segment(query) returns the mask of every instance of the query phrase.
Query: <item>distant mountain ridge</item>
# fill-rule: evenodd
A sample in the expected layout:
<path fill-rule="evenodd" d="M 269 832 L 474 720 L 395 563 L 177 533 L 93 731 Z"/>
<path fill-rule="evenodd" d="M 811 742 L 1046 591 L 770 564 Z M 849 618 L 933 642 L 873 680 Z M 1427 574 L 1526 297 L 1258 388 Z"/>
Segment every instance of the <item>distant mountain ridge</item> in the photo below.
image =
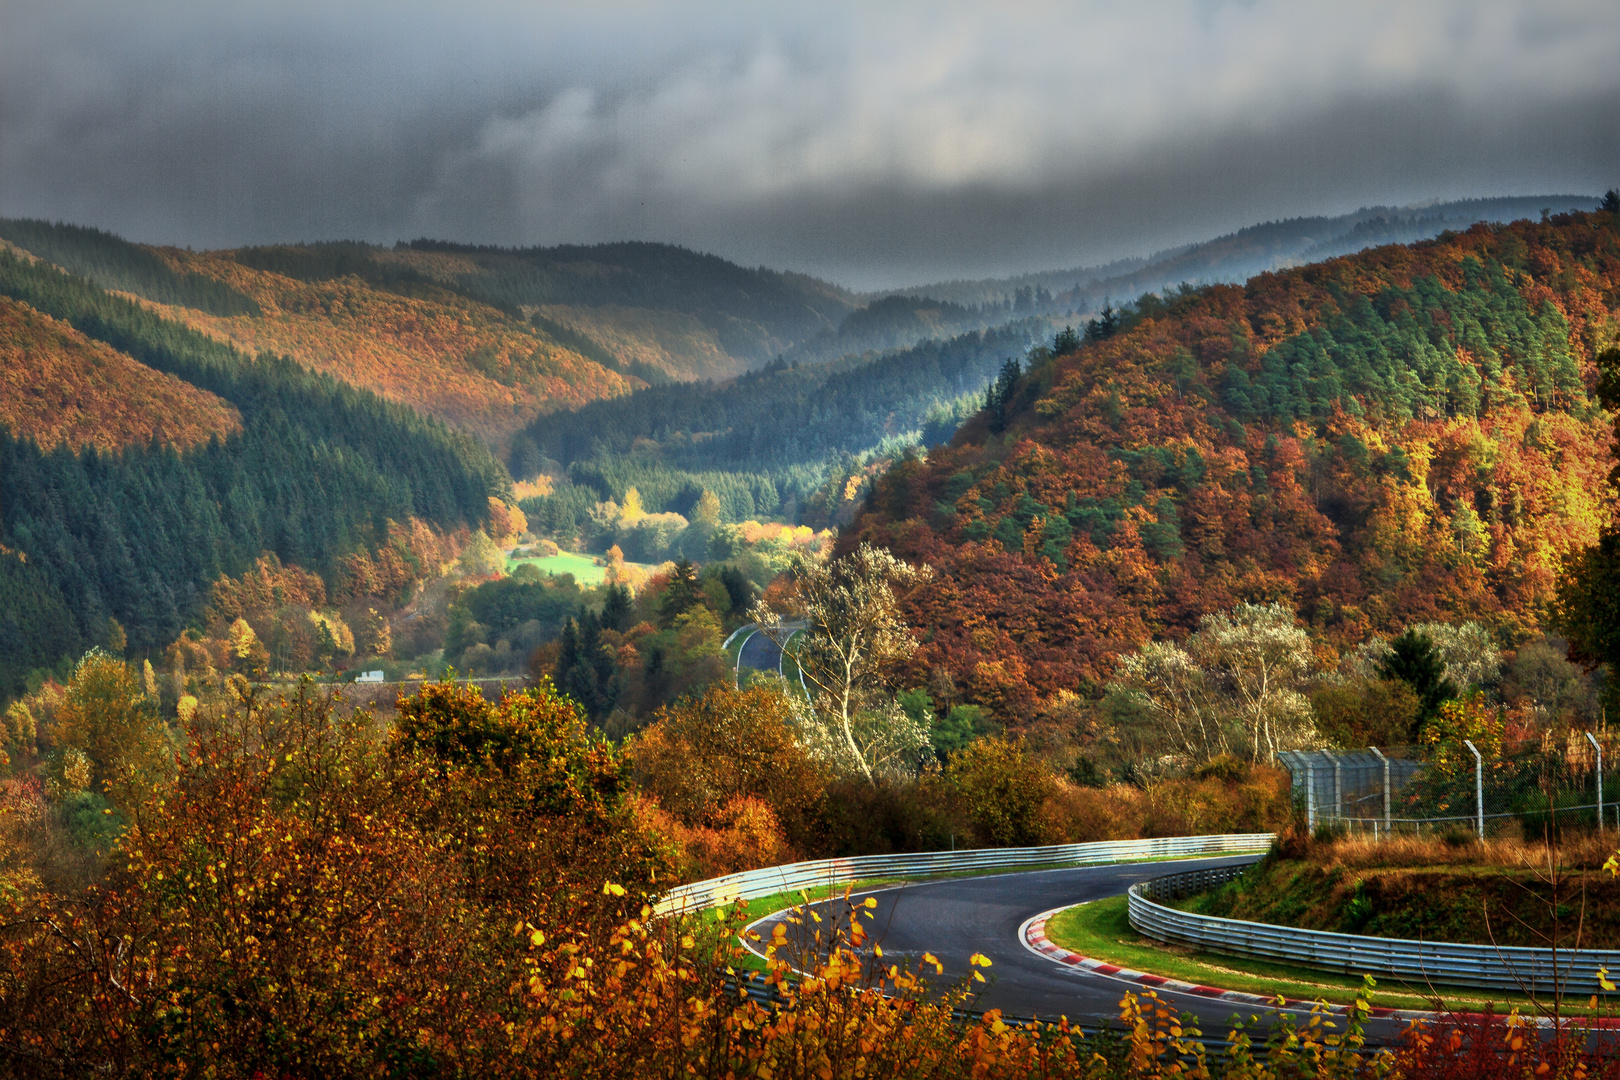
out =
<path fill-rule="evenodd" d="M 348 241 L 268 245 L 201 253 L 134 244 L 93 228 L 0 218 L 0 238 L 108 289 L 138 296 L 178 320 L 249 353 L 274 352 L 479 435 L 504 456 L 516 434 L 538 418 L 661 383 L 731 379 L 781 358 L 800 365 L 862 359 L 1036 317 L 1077 326 L 1109 301 L 1124 305 L 1147 293 L 1169 294 L 1182 285 L 1227 281 L 1389 242 L 1408 242 L 1479 221 L 1515 218 L 1596 202 L 1588 197 L 1563 195 L 1471 200 L 1261 223 L 1208 241 L 1103 266 L 862 294 L 805 275 L 744 266 L 677 246 L 647 242 L 505 248 L 420 239 L 388 246 Z"/>
<path fill-rule="evenodd" d="M 1013 299 L 1020 289 L 1044 288 L 1053 294 L 1055 306 L 1098 307 L 1104 299 L 1127 302 L 1146 292 L 1173 289 L 1183 284 L 1239 283 L 1258 273 L 1308 263 L 1389 243 L 1410 243 L 1467 227 L 1479 221 L 1501 223 L 1571 210 L 1589 210 L 1597 204 L 1599 196 L 1566 194 L 1470 199 L 1401 206 L 1375 206 L 1336 216 L 1312 216 L 1260 223 L 1215 238 L 1172 248 L 1143 257 L 1119 260 L 1104 265 L 1035 272 L 1001 278 L 947 281 L 884 291 L 872 295 L 922 296 L 963 304 L 982 304 Z"/>

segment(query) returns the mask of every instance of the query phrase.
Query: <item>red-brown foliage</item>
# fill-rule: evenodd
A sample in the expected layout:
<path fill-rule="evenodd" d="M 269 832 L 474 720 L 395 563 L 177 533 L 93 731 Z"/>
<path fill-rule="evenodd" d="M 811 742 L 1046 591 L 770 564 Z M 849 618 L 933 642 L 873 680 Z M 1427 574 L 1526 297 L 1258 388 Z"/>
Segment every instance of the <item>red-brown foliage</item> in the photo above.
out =
<path fill-rule="evenodd" d="M 89 444 L 104 452 L 154 439 L 181 449 L 241 430 L 240 418 L 235 408 L 211 393 L 149 367 L 20 302 L 0 296 L 0 420 L 14 435 L 31 437 L 46 449 L 63 442 L 75 449 Z"/>
<path fill-rule="evenodd" d="M 355 277 L 309 283 L 241 265 L 228 252 L 200 254 L 164 249 L 162 253 L 182 271 L 212 276 L 253 297 L 264 314 L 223 317 L 190 308 L 158 306 L 166 315 L 254 354 L 263 351 L 291 356 L 302 363 L 498 442 L 541 412 L 625 393 L 639 384 L 551 341 L 527 325 L 487 306 L 442 289 L 425 289 L 412 297 L 376 288 Z"/>

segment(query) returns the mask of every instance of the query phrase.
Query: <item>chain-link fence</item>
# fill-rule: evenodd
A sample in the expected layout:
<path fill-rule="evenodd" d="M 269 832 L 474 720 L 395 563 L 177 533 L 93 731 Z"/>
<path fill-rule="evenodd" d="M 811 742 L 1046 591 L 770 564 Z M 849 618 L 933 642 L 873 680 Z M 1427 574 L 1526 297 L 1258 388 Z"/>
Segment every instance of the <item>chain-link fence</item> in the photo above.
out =
<path fill-rule="evenodd" d="M 1620 778 L 1613 771 L 1620 761 L 1620 741 L 1605 733 L 1568 731 L 1536 733 L 1516 739 L 1494 737 L 1482 746 L 1464 738 L 1454 744 L 1333 751 L 1287 751 L 1277 756 L 1291 774 L 1293 798 L 1312 830 L 1324 825 L 1370 836 L 1459 833 L 1541 839 L 1601 827 L 1620 828 Z"/>

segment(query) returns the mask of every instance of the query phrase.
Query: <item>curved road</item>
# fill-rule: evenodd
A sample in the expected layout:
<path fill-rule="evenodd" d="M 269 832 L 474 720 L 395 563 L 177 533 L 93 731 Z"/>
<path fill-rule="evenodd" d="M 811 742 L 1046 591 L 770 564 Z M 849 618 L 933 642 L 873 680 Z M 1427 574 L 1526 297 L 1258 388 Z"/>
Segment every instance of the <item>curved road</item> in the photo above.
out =
<path fill-rule="evenodd" d="M 878 899 L 875 917 L 867 923 L 872 938 L 882 946 L 885 958 L 916 963 L 925 951 L 937 956 L 945 970 L 939 981 L 947 985 L 972 976 L 968 958 L 977 951 L 993 960 L 984 984 L 971 1003 L 973 1009 L 1001 1008 L 1007 1016 L 1057 1019 L 1061 1014 L 1088 1027 L 1118 1018 L 1120 997 L 1128 990 L 1142 991 L 1136 984 L 1059 963 L 1026 949 L 1019 932 L 1023 924 L 1033 916 L 1060 906 L 1122 894 L 1136 882 L 1182 870 L 1253 862 L 1257 856 L 1247 855 L 1160 863 L 1126 864 L 1004 874 L 903 885 L 858 893 Z M 1159 994 L 1181 1009 L 1198 1015 L 1206 1036 L 1224 1037 L 1230 1016 L 1258 1011 L 1252 1006 L 1161 990 Z M 1392 1041 L 1407 1027 L 1404 1021 L 1391 1019 L 1370 1021 L 1366 1028 L 1370 1041 Z M 776 919 L 773 915 L 754 925 L 767 940 Z"/>
<path fill-rule="evenodd" d="M 775 642 L 765 633 L 754 631 L 745 640 L 739 654 L 738 667 L 770 672 L 779 672 L 782 654 Z"/>

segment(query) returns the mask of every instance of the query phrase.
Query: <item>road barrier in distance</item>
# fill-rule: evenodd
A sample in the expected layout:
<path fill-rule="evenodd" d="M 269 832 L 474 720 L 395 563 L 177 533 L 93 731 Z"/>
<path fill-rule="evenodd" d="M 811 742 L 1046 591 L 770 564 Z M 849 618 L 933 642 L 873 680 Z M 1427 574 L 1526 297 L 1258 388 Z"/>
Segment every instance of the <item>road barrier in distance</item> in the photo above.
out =
<path fill-rule="evenodd" d="M 1249 853 L 1267 850 L 1275 837 L 1272 832 L 1112 841 L 1019 848 L 1000 848 L 822 859 L 752 870 L 673 887 L 654 906 L 655 914 L 664 915 L 708 909 L 779 893 L 824 886 L 846 884 L 873 878 L 920 877 L 1025 866 L 1066 865 L 1080 866 L 1142 859 Z"/>
<path fill-rule="evenodd" d="M 1398 979 L 1410 985 L 1437 984 L 1547 996 L 1557 993 L 1582 997 L 1605 993 L 1599 982 L 1599 968 L 1620 974 L 1620 951 L 1551 949 L 1464 944 L 1364 936 L 1244 921 L 1187 912 L 1158 903 L 1203 892 L 1241 875 L 1248 866 L 1210 868 L 1160 877 L 1133 885 L 1128 891 L 1128 919 L 1133 928 L 1150 938 L 1206 951 L 1273 961 L 1336 973 Z"/>

